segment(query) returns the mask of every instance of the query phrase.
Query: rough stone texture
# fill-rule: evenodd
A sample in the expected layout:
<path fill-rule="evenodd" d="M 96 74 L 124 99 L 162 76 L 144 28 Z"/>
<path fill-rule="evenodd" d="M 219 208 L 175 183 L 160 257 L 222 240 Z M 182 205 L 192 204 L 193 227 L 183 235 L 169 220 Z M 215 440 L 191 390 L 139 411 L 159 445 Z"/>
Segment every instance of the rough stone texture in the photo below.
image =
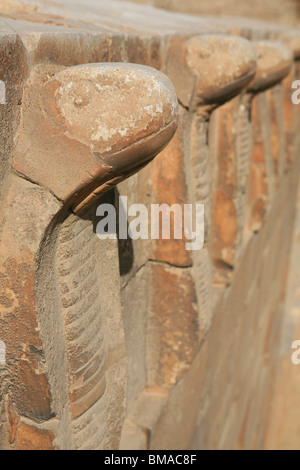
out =
<path fill-rule="evenodd" d="M 8 78 L 8 104 L 1 111 L 1 197 L 0 340 L 5 342 L 7 365 L 0 364 L 0 448 L 97 449 L 243 449 L 264 447 L 277 383 L 280 333 L 299 172 L 297 126 L 300 120 L 298 108 L 291 105 L 291 82 L 299 76 L 300 32 L 259 21 L 193 17 L 125 3 L 88 0 L 47 2 L 14 0 L 2 2 L 0 9 L 2 64 L 0 80 Z M 128 197 L 128 203 L 159 204 L 205 203 L 205 244 L 201 251 L 187 252 L 183 240 L 96 240 L 96 206 L 101 202 L 113 202 L 119 214 L 118 194 Z M 168 79 L 146 65 L 164 72 L 173 82 L 179 103 L 179 128 L 169 146 L 146 168 L 142 168 L 170 139 L 177 125 L 176 97 Z M 127 177 L 114 193 L 102 194 Z"/>
<path fill-rule="evenodd" d="M 4 74 L 15 74 L 19 81 L 8 86 L 8 111 L 13 105 L 9 87 L 14 85 L 19 95 L 13 114 L 5 114 L 5 107 L 1 110 L 6 123 L 12 130 L 2 138 L 11 146 L 3 166 L 1 229 L 1 340 L 6 350 L 6 364 L 1 365 L 1 448 L 30 449 L 84 449 L 117 448 L 124 414 L 126 386 L 126 357 L 120 305 L 117 241 L 103 242 L 99 252 L 97 238 L 94 234 L 96 207 L 88 208 L 103 193 L 147 164 L 170 140 L 177 127 L 177 98 L 171 83 L 163 74 L 142 65 L 107 63 L 65 68 L 78 60 L 73 56 L 73 63 L 41 64 L 41 51 L 34 60 L 35 35 L 29 32 L 24 44 L 13 32 L 8 36 L 9 46 L 15 36 L 23 57 L 16 63 L 3 63 Z M 22 66 L 26 62 L 24 87 L 21 73 L 13 69 Z M 4 59 L 12 55 L 8 46 L 2 49 Z M 14 144 L 8 142 L 13 131 Z M 62 41 L 62 52 L 67 54 Z"/>
<path fill-rule="evenodd" d="M 265 449 L 299 450 L 299 444 L 299 371 L 298 366 L 292 363 L 291 356 L 295 351 L 291 349 L 291 344 L 299 339 L 299 318 L 300 310 L 299 281 L 300 239 L 300 194 L 298 191 L 297 217 L 293 241 L 293 247 L 290 257 L 290 270 L 288 276 L 289 280 L 288 285 L 282 329 L 280 353 L 282 366 L 278 374 L 277 390 L 279 391 L 271 402 L 271 407 L 269 415 L 269 423 L 265 441 Z"/>
<path fill-rule="evenodd" d="M 299 4 L 299 0 L 253 0 L 250 4 L 248 0 L 214 0 L 213 2 L 206 0 L 185 0 L 184 2 L 180 0 L 131 0 L 131 2 L 136 3 L 150 5 L 172 11 L 191 14 L 204 15 L 212 14 L 217 15 L 221 14 L 226 15 L 242 16 L 257 19 L 266 18 L 270 21 L 274 21 L 279 22 L 285 25 L 295 25 L 299 24 L 300 17 Z"/>

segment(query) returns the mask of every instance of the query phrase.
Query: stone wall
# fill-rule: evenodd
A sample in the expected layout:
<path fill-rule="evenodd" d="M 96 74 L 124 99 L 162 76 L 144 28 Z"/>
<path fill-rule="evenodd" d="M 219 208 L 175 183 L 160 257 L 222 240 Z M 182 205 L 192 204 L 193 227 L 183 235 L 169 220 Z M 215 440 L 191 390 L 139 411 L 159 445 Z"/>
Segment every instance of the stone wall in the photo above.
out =
<path fill-rule="evenodd" d="M 190 14 L 205 15 L 220 15 L 241 16 L 256 19 L 266 19 L 286 25 L 296 26 L 299 22 L 300 17 L 299 0 L 284 0 L 280 1 L 276 0 L 254 0 L 250 2 L 246 0 L 215 0 L 212 2 L 205 0 L 185 0 L 184 2 L 180 0 L 131 0 L 131 2 L 147 5 L 152 5 L 156 7 L 172 11 Z"/>
<path fill-rule="evenodd" d="M 0 78 L 7 86 L 7 105 L 1 105 L 1 193 L 0 344 L 5 350 L 5 363 L 0 363 L 0 449 L 263 449 L 268 433 L 280 361 L 279 347 L 299 175 L 299 111 L 291 99 L 293 79 L 299 78 L 300 32 L 259 21 L 192 17 L 119 2 L 79 1 L 49 3 L 34 1 L 6 1 L 0 9 L 2 63 Z M 202 250 L 186 251 L 185 240 L 98 240 L 96 233 L 96 207 L 101 203 L 114 203 L 119 215 L 118 195 L 127 196 L 128 204 L 139 203 L 150 209 L 151 204 L 205 204 L 205 238 Z M 173 84 L 179 104 L 178 116 L 172 85 L 160 72 L 166 74 Z M 162 150 L 172 137 L 178 117 L 178 130 L 168 146 Z M 146 69 L 124 64 L 133 63 L 153 67 Z M 107 62 L 119 62 L 109 69 Z"/>

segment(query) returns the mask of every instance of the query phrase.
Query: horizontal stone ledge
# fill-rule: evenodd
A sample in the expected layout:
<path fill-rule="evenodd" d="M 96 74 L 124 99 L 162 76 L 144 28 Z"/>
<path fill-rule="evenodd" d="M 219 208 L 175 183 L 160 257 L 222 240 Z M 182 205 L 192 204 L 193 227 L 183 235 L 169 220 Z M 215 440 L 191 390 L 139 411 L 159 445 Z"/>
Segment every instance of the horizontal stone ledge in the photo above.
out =
<path fill-rule="evenodd" d="M 54 32 L 63 31 L 73 31 L 90 32 L 94 34 L 101 32 L 121 32 L 125 34 L 136 34 L 142 37 L 154 35 L 161 37 L 174 34 L 187 34 L 191 35 L 215 33 L 227 33 L 243 36 L 248 39 L 258 40 L 263 39 L 280 40 L 292 49 L 296 58 L 300 57 L 300 35 L 299 30 L 264 21 L 238 17 L 230 17 L 200 16 L 176 13 L 159 9 L 148 5 L 141 5 L 115 1 L 97 0 L 91 0 L 83 3 L 70 0 L 57 0 L 55 4 L 41 0 L 7 0 L 0 5 L 0 15 L 4 15 L 0 23 L 0 31 L 29 32 L 50 31 Z"/>

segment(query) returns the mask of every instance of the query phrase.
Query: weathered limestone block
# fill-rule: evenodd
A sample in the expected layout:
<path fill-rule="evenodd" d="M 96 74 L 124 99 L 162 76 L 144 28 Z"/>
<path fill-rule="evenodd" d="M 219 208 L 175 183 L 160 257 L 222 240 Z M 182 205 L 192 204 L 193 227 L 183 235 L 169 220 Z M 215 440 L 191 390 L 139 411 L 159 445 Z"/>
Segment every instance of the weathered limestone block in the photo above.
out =
<path fill-rule="evenodd" d="M 0 269 L 1 273 L 1 337 L 6 349 L 6 364 L 1 366 L 1 413 L 1 448 L 37 448 L 39 438 L 41 448 L 117 448 L 124 410 L 126 390 L 126 356 L 119 300 L 116 242 L 108 241 L 99 249 L 93 227 L 95 208 L 89 213 L 92 203 L 116 184 L 144 167 L 170 140 L 177 127 L 177 99 L 171 83 L 164 75 L 147 67 L 129 64 L 93 64 L 70 68 L 51 66 L 34 68 L 24 86 L 21 115 L 11 165 L 2 193 Z M 101 285 L 104 281 L 108 290 L 102 292 Z"/>
<path fill-rule="evenodd" d="M 151 202 L 159 204 L 167 204 L 171 207 L 175 204 L 188 204 L 190 201 L 190 197 L 186 172 L 185 157 L 185 133 L 188 117 L 188 113 L 181 105 L 179 108 L 179 120 L 177 132 L 168 146 L 158 157 L 153 163 L 152 180 L 152 193 Z M 151 241 L 151 250 L 150 255 L 153 260 L 169 264 L 180 267 L 188 267 L 192 265 L 192 252 L 186 250 L 186 240 L 183 232 L 181 239 L 175 239 L 173 230 L 171 234 L 171 239 L 165 240 L 161 238 Z M 175 217 L 173 216 L 172 222 L 175 222 Z M 182 220 L 184 218 L 182 213 Z"/>

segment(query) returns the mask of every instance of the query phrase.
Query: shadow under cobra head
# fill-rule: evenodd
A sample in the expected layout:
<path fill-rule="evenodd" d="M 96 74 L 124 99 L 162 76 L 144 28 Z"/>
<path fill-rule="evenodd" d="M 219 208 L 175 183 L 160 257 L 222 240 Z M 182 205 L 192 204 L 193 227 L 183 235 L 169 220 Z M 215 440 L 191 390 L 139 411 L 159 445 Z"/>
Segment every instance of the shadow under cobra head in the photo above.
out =
<path fill-rule="evenodd" d="M 178 106 L 176 94 L 170 81 L 166 76 L 152 68 L 140 65 L 121 63 L 99 63 L 72 67 L 51 74 L 48 67 L 39 67 L 34 70 L 25 91 L 22 121 L 22 125 L 18 135 L 15 155 L 13 159 L 13 167 L 32 180 L 46 187 L 75 212 L 80 211 L 112 187 L 136 172 L 148 163 L 167 145 L 177 128 Z"/>

